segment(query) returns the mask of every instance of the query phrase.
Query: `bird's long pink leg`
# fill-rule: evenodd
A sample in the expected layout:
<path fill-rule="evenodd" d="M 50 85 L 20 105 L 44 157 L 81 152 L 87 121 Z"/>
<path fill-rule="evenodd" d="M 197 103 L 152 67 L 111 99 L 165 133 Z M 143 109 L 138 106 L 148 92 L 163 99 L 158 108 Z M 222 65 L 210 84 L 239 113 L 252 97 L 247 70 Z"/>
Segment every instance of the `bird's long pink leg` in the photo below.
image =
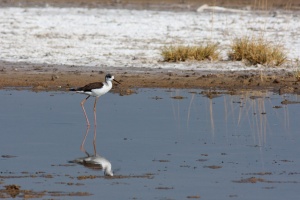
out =
<path fill-rule="evenodd" d="M 96 150 L 96 129 L 97 125 L 96 112 L 96 107 L 97 101 L 99 97 L 97 97 L 95 98 L 94 107 L 94 139 L 93 139 L 94 153 L 95 157 L 97 155 Z"/>
<path fill-rule="evenodd" d="M 90 124 L 85 110 L 84 105 L 84 104 L 86 101 L 90 96 L 88 96 L 88 97 L 84 99 L 81 103 L 81 106 L 83 110 L 86 120 L 87 124 L 87 126 L 90 126 Z"/>
<path fill-rule="evenodd" d="M 84 144 L 85 143 L 90 127 L 91 126 L 87 126 L 86 133 L 83 140 L 81 145 L 80 150 L 85 153 L 88 157 L 90 156 L 86 150 L 85 151 Z"/>
<path fill-rule="evenodd" d="M 84 147 L 84 144 L 90 128 L 90 124 L 85 110 L 84 105 L 84 104 L 86 101 L 90 96 L 88 96 L 88 97 L 84 99 L 81 103 L 81 106 L 82 108 L 86 119 L 87 125 L 86 133 L 84 137 L 81 145 L 80 150 L 85 153 L 89 156 L 89 155 L 86 151 Z"/>

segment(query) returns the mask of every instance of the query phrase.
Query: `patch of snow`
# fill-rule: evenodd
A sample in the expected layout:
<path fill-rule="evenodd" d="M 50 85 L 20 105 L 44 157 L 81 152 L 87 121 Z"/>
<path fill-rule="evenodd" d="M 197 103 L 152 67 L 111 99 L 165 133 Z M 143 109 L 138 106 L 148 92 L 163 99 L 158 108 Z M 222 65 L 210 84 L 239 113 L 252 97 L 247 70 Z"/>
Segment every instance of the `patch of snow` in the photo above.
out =
<path fill-rule="evenodd" d="M 286 14 L 279 13 L 275 16 L 250 12 L 243 13 L 213 12 L 181 12 L 109 9 L 67 8 L 24 8 L 9 7 L 0 9 L 0 60 L 14 62 L 42 63 L 60 65 L 122 67 L 160 68 L 221 70 L 241 70 L 258 69 L 262 67 L 248 67 L 238 62 L 199 62 L 167 63 L 161 62 L 161 50 L 164 46 L 181 44 L 190 45 L 195 45 L 208 42 L 217 42 L 222 49 L 222 59 L 227 60 L 227 51 L 234 38 L 247 35 L 249 36 L 263 34 L 267 39 L 284 45 L 288 53 L 288 58 L 292 60 L 299 58 L 300 42 L 300 16 L 294 13 Z"/>

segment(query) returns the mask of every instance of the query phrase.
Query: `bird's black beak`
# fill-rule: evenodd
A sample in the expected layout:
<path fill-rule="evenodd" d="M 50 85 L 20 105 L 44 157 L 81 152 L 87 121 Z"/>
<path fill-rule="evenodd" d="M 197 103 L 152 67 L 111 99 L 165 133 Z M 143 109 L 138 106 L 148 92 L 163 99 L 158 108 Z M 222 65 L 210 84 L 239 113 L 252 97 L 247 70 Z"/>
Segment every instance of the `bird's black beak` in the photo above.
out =
<path fill-rule="evenodd" d="M 114 79 L 113 80 L 119 84 L 122 84 L 120 82 Z"/>

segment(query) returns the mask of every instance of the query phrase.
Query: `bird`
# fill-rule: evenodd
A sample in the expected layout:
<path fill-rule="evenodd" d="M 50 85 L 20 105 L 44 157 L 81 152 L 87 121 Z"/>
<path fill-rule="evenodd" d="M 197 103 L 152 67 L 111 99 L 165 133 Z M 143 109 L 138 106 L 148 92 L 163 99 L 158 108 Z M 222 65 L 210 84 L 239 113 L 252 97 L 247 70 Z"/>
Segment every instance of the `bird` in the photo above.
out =
<path fill-rule="evenodd" d="M 90 125 L 84 106 L 84 104 L 91 96 L 95 97 L 93 112 L 94 110 L 94 137 L 93 141 L 94 149 L 94 155 L 96 155 L 97 154 L 96 149 L 96 129 L 97 125 L 96 120 L 96 105 L 99 97 L 105 94 L 111 90 L 112 86 L 112 81 L 114 81 L 118 83 L 118 84 L 122 84 L 119 81 L 115 80 L 113 75 L 109 74 L 108 73 L 105 77 L 105 81 L 103 82 L 96 82 L 90 83 L 82 87 L 80 87 L 75 89 L 73 88 L 69 90 L 78 93 L 89 95 L 84 99 L 80 103 L 84 113 L 86 119 L 87 127 L 87 131 L 81 145 L 80 150 L 87 154 L 89 157 L 89 155 L 84 148 L 84 145 L 86 137 L 87 136 Z"/>
<path fill-rule="evenodd" d="M 78 158 L 72 161 L 69 162 L 71 163 L 75 163 L 83 165 L 90 168 L 97 169 L 101 169 L 104 171 L 104 175 L 107 176 L 113 176 L 112 166 L 110 162 L 105 158 L 97 154 L 92 156 L 91 157 L 87 152 L 87 155 L 89 156 L 85 157 Z"/>

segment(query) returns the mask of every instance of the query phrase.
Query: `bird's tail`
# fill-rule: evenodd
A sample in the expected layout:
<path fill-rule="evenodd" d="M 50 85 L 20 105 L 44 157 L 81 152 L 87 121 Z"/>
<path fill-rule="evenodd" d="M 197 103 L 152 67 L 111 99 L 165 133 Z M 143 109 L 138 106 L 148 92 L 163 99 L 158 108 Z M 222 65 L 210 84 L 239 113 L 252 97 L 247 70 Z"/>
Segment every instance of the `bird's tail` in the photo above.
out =
<path fill-rule="evenodd" d="M 69 91 L 77 91 L 77 89 L 75 88 L 70 88 Z"/>

